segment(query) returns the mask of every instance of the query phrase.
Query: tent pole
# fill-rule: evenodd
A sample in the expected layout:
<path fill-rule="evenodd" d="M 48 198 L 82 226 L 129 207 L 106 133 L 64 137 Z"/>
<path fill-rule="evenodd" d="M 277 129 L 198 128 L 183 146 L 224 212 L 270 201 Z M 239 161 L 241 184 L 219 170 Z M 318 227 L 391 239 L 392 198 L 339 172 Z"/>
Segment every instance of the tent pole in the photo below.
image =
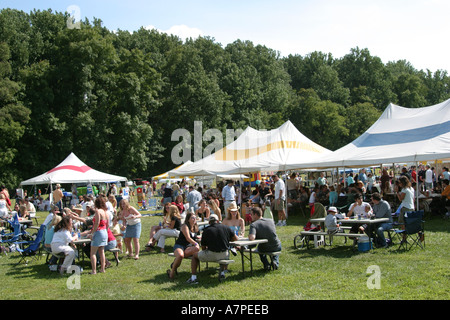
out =
<path fill-rule="evenodd" d="M 238 206 L 240 210 L 240 215 L 242 219 L 244 213 L 243 212 L 242 196 L 243 180 L 242 175 L 243 174 L 239 173 L 239 184 L 240 182 L 238 198 L 238 203 L 240 203 L 240 206 Z M 250 180 L 252 179 L 249 179 L 249 185 L 251 191 L 251 184 Z M 245 217 L 244 215 L 244 219 L 245 221 Z"/>
<path fill-rule="evenodd" d="M 288 200 L 287 183 L 287 177 L 286 170 L 283 172 L 285 172 L 284 176 L 285 190 L 285 212 L 286 222 L 288 218 Z"/>
<path fill-rule="evenodd" d="M 345 167 L 344 165 L 343 170 L 344 185 L 345 189 L 348 185 L 346 176 Z"/>
<path fill-rule="evenodd" d="M 419 184 L 417 180 L 416 183 L 416 210 L 419 210 Z M 417 173 L 418 163 L 416 160 L 416 178 L 418 177 Z"/>
<path fill-rule="evenodd" d="M 339 183 L 339 169 L 340 168 L 336 167 L 336 176 L 333 175 L 333 179 L 335 176 L 336 180 L 336 187 Z M 337 191 L 336 189 L 335 191 Z"/>

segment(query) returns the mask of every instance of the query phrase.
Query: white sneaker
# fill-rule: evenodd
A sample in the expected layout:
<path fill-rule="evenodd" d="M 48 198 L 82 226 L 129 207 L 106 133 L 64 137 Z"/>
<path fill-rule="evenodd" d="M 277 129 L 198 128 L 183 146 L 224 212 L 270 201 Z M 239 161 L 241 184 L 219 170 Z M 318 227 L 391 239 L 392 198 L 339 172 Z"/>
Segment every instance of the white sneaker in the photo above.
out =
<path fill-rule="evenodd" d="M 193 280 L 194 279 L 190 278 L 185 282 L 188 284 L 198 284 L 199 283 L 197 279 Z"/>
<path fill-rule="evenodd" d="M 280 220 L 279 220 L 276 225 L 277 226 L 281 226 L 282 225 L 282 221 Z"/>
<path fill-rule="evenodd" d="M 287 226 L 286 220 L 285 220 L 283 221 L 282 222 L 282 226 Z"/>

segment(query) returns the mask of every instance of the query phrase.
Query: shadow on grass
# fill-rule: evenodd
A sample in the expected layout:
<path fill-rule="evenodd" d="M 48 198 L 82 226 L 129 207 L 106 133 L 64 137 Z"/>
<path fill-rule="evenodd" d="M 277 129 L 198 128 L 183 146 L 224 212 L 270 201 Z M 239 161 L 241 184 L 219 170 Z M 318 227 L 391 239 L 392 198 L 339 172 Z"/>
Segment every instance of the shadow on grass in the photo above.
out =
<path fill-rule="evenodd" d="M 5 274 L 16 279 L 38 279 L 59 278 L 60 276 L 59 272 L 54 272 L 50 271 L 48 266 L 45 262 L 45 258 L 41 258 L 40 260 L 32 260 L 28 257 L 28 263 L 23 262 L 19 263 L 20 259 L 20 255 L 8 256 L 9 261 L 6 265 L 10 267 L 9 271 Z"/>
<path fill-rule="evenodd" d="M 357 247 L 354 247 L 350 245 L 343 245 L 339 244 L 339 245 L 328 246 L 316 248 L 313 247 L 308 249 L 304 248 L 301 249 L 297 249 L 293 246 L 289 247 L 290 253 L 297 255 L 301 258 L 308 258 L 320 256 L 326 256 L 336 258 L 347 259 L 356 255 L 368 253 L 366 252 L 360 252 Z"/>
<path fill-rule="evenodd" d="M 9 271 L 6 272 L 6 275 L 18 279 L 54 279 L 62 278 L 58 271 L 50 271 L 49 266 L 46 262 L 45 256 L 42 256 L 37 260 L 31 257 L 26 258 L 27 263 L 24 261 L 19 262 L 21 258 L 17 253 L 13 253 L 6 256 L 9 262 L 3 265 L 10 267 Z M 85 274 L 87 269 L 91 270 L 91 265 L 89 260 L 84 260 L 86 261 L 75 262 L 75 265 L 79 266 L 85 270 L 81 275 Z"/>
<path fill-rule="evenodd" d="M 263 270 L 262 268 L 253 270 L 253 274 L 251 275 L 249 270 L 245 271 L 245 278 L 241 270 L 229 270 L 226 274 L 226 278 L 219 282 L 219 267 L 210 267 L 203 269 L 197 273 L 198 284 L 188 284 L 186 281 L 191 277 L 191 273 L 186 271 L 180 272 L 176 275 L 174 279 L 169 279 L 166 273 L 156 275 L 152 278 L 146 279 L 139 282 L 140 283 L 170 283 L 172 286 L 160 289 L 170 292 L 174 291 L 178 292 L 183 291 L 188 291 L 197 288 L 205 289 L 219 287 L 217 286 L 225 285 L 229 282 L 241 281 L 245 279 L 258 278 L 264 277 L 274 271 L 268 272 Z"/>

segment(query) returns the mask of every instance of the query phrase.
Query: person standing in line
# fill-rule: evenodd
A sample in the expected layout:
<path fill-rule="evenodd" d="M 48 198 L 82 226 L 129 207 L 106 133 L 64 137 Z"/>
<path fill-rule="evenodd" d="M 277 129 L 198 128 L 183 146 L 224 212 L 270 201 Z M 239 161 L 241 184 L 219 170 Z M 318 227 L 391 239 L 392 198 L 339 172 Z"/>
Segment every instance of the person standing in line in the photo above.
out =
<path fill-rule="evenodd" d="M 286 226 L 285 200 L 285 185 L 283 180 L 281 179 L 276 175 L 272 175 L 272 178 L 275 184 L 275 188 L 274 197 L 275 197 L 274 204 L 274 208 L 278 213 L 278 221 L 277 226 Z"/>

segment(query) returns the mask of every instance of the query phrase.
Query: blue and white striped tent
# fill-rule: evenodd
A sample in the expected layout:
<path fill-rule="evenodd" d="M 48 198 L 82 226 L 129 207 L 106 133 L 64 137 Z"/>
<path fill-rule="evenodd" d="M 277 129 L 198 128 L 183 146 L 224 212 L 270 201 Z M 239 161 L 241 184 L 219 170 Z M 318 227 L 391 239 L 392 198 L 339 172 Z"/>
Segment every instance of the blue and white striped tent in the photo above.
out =
<path fill-rule="evenodd" d="M 441 103 L 431 106 L 419 108 L 406 108 L 391 103 L 376 122 L 364 133 L 352 142 L 333 152 L 309 162 L 299 162 L 290 166 L 290 169 L 325 168 L 363 167 L 397 163 L 412 163 L 442 160 L 450 160 L 450 99 Z"/>

